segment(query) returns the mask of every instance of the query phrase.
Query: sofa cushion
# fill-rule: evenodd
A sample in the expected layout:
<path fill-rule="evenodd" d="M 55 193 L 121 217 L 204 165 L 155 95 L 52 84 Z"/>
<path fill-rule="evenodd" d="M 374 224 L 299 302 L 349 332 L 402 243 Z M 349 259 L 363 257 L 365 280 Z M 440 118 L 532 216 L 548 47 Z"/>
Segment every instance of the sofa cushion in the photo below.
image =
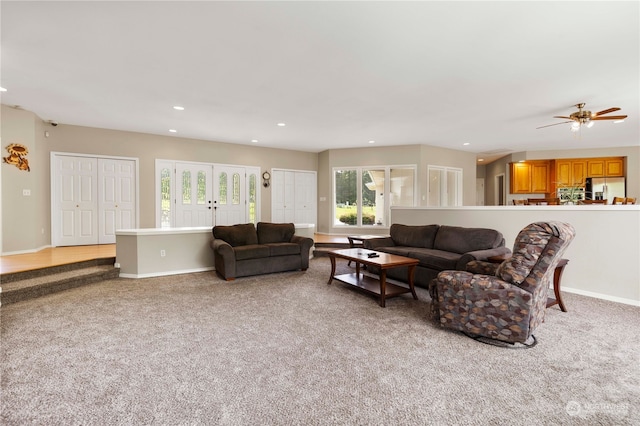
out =
<path fill-rule="evenodd" d="M 292 223 L 275 223 L 259 222 L 257 225 L 257 235 L 259 244 L 290 242 L 295 232 L 295 225 Z"/>
<path fill-rule="evenodd" d="M 442 225 L 439 229 L 434 242 L 433 248 L 444 251 L 463 254 L 467 252 L 494 248 L 499 246 L 503 240 L 502 234 L 496 230 L 483 228 L 474 228 L 458 227 Z"/>
<path fill-rule="evenodd" d="M 266 245 L 269 250 L 270 256 L 300 255 L 301 251 L 301 247 L 300 244 L 290 243 L 271 243 Z"/>
<path fill-rule="evenodd" d="M 394 242 L 398 246 L 407 246 L 416 247 L 433 248 L 436 235 L 440 226 L 438 225 L 420 225 L 416 226 L 399 224 L 392 224 L 390 228 L 390 235 Z"/>
<path fill-rule="evenodd" d="M 409 251 L 408 256 L 409 257 L 420 260 L 419 266 L 437 270 L 456 270 L 457 263 L 461 256 L 461 254 L 445 251 L 433 249 L 425 249 L 415 248 Z"/>
<path fill-rule="evenodd" d="M 234 247 L 236 261 L 260 258 L 268 258 L 270 255 L 270 250 L 268 246 L 262 245 L 253 244 L 249 245 L 238 246 Z"/>
<path fill-rule="evenodd" d="M 258 244 L 258 240 L 254 223 L 248 223 L 246 224 L 241 224 L 226 226 L 215 226 L 213 229 L 213 234 L 215 238 L 224 240 L 233 247 Z"/>

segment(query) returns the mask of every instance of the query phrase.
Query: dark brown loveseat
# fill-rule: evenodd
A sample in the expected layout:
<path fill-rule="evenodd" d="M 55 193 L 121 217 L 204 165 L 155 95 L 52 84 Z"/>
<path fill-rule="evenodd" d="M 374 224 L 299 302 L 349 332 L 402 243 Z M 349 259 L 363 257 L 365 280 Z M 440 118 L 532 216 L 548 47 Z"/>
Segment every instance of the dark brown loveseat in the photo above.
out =
<path fill-rule="evenodd" d="M 232 280 L 239 277 L 277 272 L 308 269 L 309 263 L 309 252 L 314 243 L 313 239 L 294 235 L 295 227 L 293 223 L 273 223 L 259 222 L 256 227 L 253 223 L 224 226 L 216 226 L 212 228 L 213 237 L 211 244 L 214 253 L 215 271 L 226 280 Z"/>
<path fill-rule="evenodd" d="M 471 228 L 440 225 L 422 225 L 414 226 L 399 224 L 393 224 L 390 228 L 390 237 L 366 240 L 364 246 L 369 249 L 418 259 L 420 263 L 415 269 L 414 284 L 428 289 L 430 281 L 438 275 L 442 270 L 466 270 L 466 264 L 473 260 L 486 260 L 488 257 L 511 253 L 510 249 L 506 247 L 503 235 L 497 230 L 482 228 Z M 387 270 L 387 277 L 407 282 L 407 267 Z M 378 273 L 374 268 L 370 268 L 371 272 Z"/>

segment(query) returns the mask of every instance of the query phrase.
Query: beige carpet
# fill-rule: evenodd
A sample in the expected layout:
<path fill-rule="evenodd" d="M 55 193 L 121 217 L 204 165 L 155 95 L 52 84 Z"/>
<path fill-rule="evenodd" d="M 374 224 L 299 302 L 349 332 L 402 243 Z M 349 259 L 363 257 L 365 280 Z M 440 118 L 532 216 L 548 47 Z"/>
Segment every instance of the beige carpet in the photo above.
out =
<path fill-rule="evenodd" d="M 436 326 L 428 317 L 429 299 L 426 290 L 419 290 L 419 302 L 406 295 L 387 301 L 387 308 L 380 308 L 374 299 L 337 282 L 327 287 L 330 266 L 327 258 L 312 259 L 310 270 L 239 279 L 230 283 L 218 279 L 213 272 L 139 280 L 117 279 L 2 307 L 1 425 L 50 424 L 115 425 L 146 424 L 169 425 L 433 425 L 469 424 L 548 425 L 563 424 L 640 425 L 639 308 L 568 294 L 564 295 L 569 312 L 564 314 L 556 307 L 548 309 L 546 321 L 535 333 L 540 343 L 531 350 L 509 350 L 486 345 Z"/>

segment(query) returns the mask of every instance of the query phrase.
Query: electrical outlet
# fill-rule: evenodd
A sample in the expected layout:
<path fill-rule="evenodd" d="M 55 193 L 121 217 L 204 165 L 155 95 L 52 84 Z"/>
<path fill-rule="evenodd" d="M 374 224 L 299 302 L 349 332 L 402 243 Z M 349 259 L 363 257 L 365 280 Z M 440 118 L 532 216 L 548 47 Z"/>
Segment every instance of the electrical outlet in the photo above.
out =
<path fill-rule="evenodd" d="M 166 251 L 164 250 L 160 250 L 160 255 L 161 257 L 165 257 L 166 255 Z"/>
<path fill-rule="evenodd" d="M 31 194 L 31 193 L 30 189 L 23 189 L 23 196 L 30 196 Z"/>

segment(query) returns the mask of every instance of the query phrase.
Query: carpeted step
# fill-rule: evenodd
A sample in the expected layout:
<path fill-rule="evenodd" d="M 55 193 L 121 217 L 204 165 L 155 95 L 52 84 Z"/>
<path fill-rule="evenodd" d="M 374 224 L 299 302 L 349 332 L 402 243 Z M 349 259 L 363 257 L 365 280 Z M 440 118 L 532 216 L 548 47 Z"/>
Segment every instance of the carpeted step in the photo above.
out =
<path fill-rule="evenodd" d="M 119 277 L 120 268 L 114 267 L 113 262 L 105 265 L 102 259 L 97 261 L 79 262 L 75 264 L 64 265 L 38 270 L 9 274 L 5 274 L 0 277 L 1 281 L 0 304 L 5 305 L 42 296 L 101 281 Z"/>

